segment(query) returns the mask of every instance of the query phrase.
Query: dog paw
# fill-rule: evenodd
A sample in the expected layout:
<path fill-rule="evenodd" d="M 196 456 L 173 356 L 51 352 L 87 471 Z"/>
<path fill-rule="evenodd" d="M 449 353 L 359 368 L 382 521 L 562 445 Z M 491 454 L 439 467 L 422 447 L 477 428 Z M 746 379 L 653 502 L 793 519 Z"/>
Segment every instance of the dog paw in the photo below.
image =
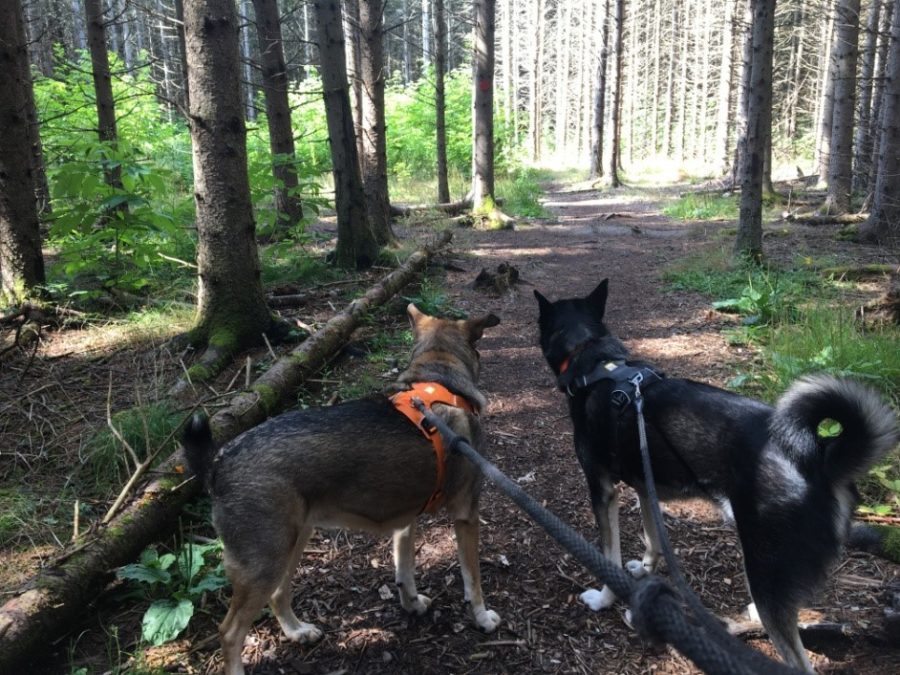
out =
<path fill-rule="evenodd" d="M 314 625 L 309 623 L 301 622 L 298 628 L 289 631 L 285 631 L 285 635 L 289 640 L 297 642 L 300 644 L 311 644 L 316 642 L 321 639 L 323 635 L 323 631 Z"/>
<path fill-rule="evenodd" d="M 421 616 L 426 613 L 431 603 L 431 599 L 425 595 L 419 594 L 414 598 L 405 600 L 401 597 L 403 609 L 408 612 Z"/>
<path fill-rule="evenodd" d="M 595 589 L 590 589 L 580 594 L 579 599 L 593 611 L 599 611 L 610 607 L 616 602 L 616 596 L 608 587 L 604 587 L 601 592 Z"/>
<path fill-rule="evenodd" d="M 646 576 L 650 573 L 650 569 L 642 561 L 636 560 L 630 560 L 625 565 L 625 569 L 636 579 L 640 579 Z"/>
<path fill-rule="evenodd" d="M 490 633 L 495 631 L 501 622 L 501 618 L 495 611 L 483 609 L 475 612 L 475 621 L 479 628 L 485 632 Z"/>

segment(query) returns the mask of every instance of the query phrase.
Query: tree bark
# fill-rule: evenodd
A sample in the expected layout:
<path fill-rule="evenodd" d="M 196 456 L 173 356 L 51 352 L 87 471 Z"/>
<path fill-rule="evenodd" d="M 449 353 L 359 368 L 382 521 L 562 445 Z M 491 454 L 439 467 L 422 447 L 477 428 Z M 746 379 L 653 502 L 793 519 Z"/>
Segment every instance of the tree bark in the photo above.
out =
<path fill-rule="evenodd" d="M 570 80 L 570 38 L 572 31 L 571 18 L 566 11 L 566 3 L 559 1 L 557 5 L 556 16 L 556 40 L 558 47 L 556 54 L 556 99 L 554 109 L 554 151 L 557 157 L 563 157 L 566 151 L 568 124 L 568 106 L 570 98 L 569 84 Z"/>
<path fill-rule="evenodd" d="M 190 129 L 193 148 L 194 190 L 198 239 L 198 319 L 192 334 L 194 342 L 205 342 L 225 359 L 243 346 L 258 343 L 271 322 L 262 287 L 247 169 L 246 134 L 242 105 L 238 39 L 239 25 L 232 0 L 195 0 L 185 4 L 185 25 L 190 97 Z"/>
<path fill-rule="evenodd" d="M 31 145 L 32 139 L 38 136 L 22 4 L 19 0 L 0 3 L 0 127 L 3 131 L 0 135 L 0 305 L 5 301 L 16 302 L 45 281 L 44 264 L 42 255 L 36 194 L 36 167 Z"/>
<path fill-rule="evenodd" d="M 611 126 L 612 132 L 610 167 L 610 184 L 614 189 L 622 184 L 619 176 L 620 153 L 620 115 L 622 103 L 623 46 L 624 0 L 615 0 L 616 5 L 615 20 L 615 81 L 613 93 Z"/>
<path fill-rule="evenodd" d="M 771 135 L 772 70 L 773 65 L 774 19 L 775 0 L 754 0 L 753 7 L 752 35 L 753 35 L 747 130 L 741 165 L 741 190 L 739 224 L 735 244 L 735 255 L 758 261 L 762 258 L 762 198 L 764 159 L 766 148 L 766 137 Z"/>
<path fill-rule="evenodd" d="M 243 25 L 239 26 L 240 42 L 240 58 L 243 74 L 243 91 L 245 98 L 245 108 L 246 120 L 255 121 L 257 117 L 253 69 L 254 58 L 251 43 L 251 31 L 250 0 L 239 0 L 240 14 L 243 18 Z"/>
<path fill-rule="evenodd" d="M 345 54 L 345 45 L 340 3 L 328 1 L 315 4 L 320 55 L 320 65 L 333 169 L 338 235 L 334 261 L 341 267 L 362 269 L 370 267 L 377 258 L 379 247 L 370 226 L 366 211 L 350 101 Z"/>
<path fill-rule="evenodd" d="M 893 251 L 900 250 L 900 169 L 900 2 L 895 1 L 892 14 L 891 38 L 885 74 L 886 80 L 883 96 L 880 124 L 881 139 L 877 178 L 875 184 L 873 203 L 869 219 L 860 226 L 860 235 L 863 239 L 880 243 Z"/>
<path fill-rule="evenodd" d="M 361 0 L 359 7 L 360 60 L 359 65 L 361 85 L 363 121 L 361 130 L 362 146 L 361 165 L 363 186 L 371 227 L 377 243 L 382 246 L 397 242 L 390 223 L 386 143 L 385 102 L 385 87 L 386 75 L 384 65 L 383 38 L 383 0 Z"/>
<path fill-rule="evenodd" d="M 486 198 L 494 199 L 494 138 L 493 115 L 494 65 L 495 0 L 475 0 L 475 6 L 473 41 L 473 91 L 472 124 L 473 138 L 472 199 L 474 209 L 480 209 Z"/>
<path fill-rule="evenodd" d="M 435 87 L 436 161 L 437 185 L 437 198 L 439 203 L 446 203 L 450 201 L 447 158 L 445 84 L 446 52 L 446 25 L 444 15 L 444 0 L 435 0 L 433 11 L 435 47 L 434 51 Z"/>
<path fill-rule="evenodd" d="M 603 149 L 605 100 L 607 85 L 607 74 L 609 46 L 610 0 L 605 0 L 601 37 L 601 50 L 598 62 L 596 83 L 593 102 L 592 147 L 590 161 L 590 178 L 595 179 L 603 176 Z"/>
<path fill-rule="evenodd" d="M 350 102 L 357 147 L 357 155 L 361 162 L 364 155 L 363 140 L 363 114 L 362 91 L 363 87 L 360 70 L 361 49 L 360 19 L 360 11 L 359 7 L 361 0 L 341 0 L 343 7 L 343 15 L 342 19 L 344 39 L 347 75 L 349 86 Z M 360 171 L 364 171 L 364 166 L 360 163 Z"/>
<path fill-rule="evenodd" d="M 852 185 L 853 126 L 856 103 L 856 71 L 858 56 L 858 43 L 860 0 L 838 0 L 837 5 L 835 48 L 833 52 L 834 64 L 833 111 L 828 184 L 828 191 L 824 208 L 826 213 L 846 213 L 850 208 Z"/>
<path fill-rule="evenodd" d="M 178 39 L 182 83 L 181 90 L 181 98 L 180 103 L 184 112 L 190 110 L 190 95 L 188 85 L 187 60 L 186 53 L 186 45 L 184 25 L 184 13 L 183 0 L 175 0 L 174 5 L 176 22 L 175 26 Z"/>
<path fill-rule="evenodd" d="M 146 546 L 172 531 L 183 506 L 201 490 L 198 480 L 189 481 L 175 468 L 184 464 L 178 453 L 156 469 L 163 477 L 152 482 L 106 527 L 96 532 L 90 540 L 81 542 L 53 565 L 45 567 L 32 582 L 0 608 L 0 672 L 29 672 L 19 669 L 31 655 L 54 640 L 75 621 L 80 618 L 106 585 L 111 570 L 135 560 Z M 433 245 L 424 247 L 409 257 L 405 263 L 331 319 L 323 328 L 311 336 L 288 356 L 280 359 L 254 383 L 250 392 L 236 396 L 228 407 L 218 412 L 210 421 L 216 443 L 220 445 L 259 423 L 278 410 L 307 378 L 327 364 L 371 310 L 383 304 L 423 271 L 434 252 L 450 240 L 448 231 Z M 199 0 L 188 3 L 189 13 Z M 222 24 L 216 20 L 215 28 L 221 30 Z M 239 97 L 235 103 L 239 111 L 241 103 Z"/>
<path fill-rule="evenodd" d="M 301 202 L 297 193 L 298 180 L 295 164 L 296 160 L 290 106 L 288 98 L 288 80 L 277 0 L 253 0 L 261 59 L 262 85 L 264 93 L 269 136 L 273 165 L 273 173 L 276 183 L 274 194 L 277 218 L 276 231 L 291 227 L 303 218 Z"/>

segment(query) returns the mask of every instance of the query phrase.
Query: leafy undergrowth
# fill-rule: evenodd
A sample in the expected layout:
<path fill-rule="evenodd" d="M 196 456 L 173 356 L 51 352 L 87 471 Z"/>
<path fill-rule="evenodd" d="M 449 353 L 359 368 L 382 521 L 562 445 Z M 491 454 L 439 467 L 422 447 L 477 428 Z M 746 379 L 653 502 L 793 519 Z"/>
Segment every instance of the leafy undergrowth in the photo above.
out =
<path fill-rule="evenodd" d="M 687 258 L 671 266 L 664 276 L 673 289 L 698 291 L 709 296 L 712 309 L 739 315 L 741 325 L 724 331 L 724 337 L 730 344 L 754 349 L 760 357 L 749 362 L 747 369 L 736 374 L 729 383 L 730 388 L 773 403 L 795 379 L 805 374 L 821 372 L 857 379 L 878 389 L 898 408 L 900 403 L 900 327 L 889 325 L 863 326 L 854 314 L 858 301 L 855 284 L 819 274 L 812 258 L 801 258 L 796 265 L 762 267 L 734 262 L 720 250 Z M 865 499 L 864 512 L 900 515 L 900 451 L 894 451 L 860 484 Z"/>

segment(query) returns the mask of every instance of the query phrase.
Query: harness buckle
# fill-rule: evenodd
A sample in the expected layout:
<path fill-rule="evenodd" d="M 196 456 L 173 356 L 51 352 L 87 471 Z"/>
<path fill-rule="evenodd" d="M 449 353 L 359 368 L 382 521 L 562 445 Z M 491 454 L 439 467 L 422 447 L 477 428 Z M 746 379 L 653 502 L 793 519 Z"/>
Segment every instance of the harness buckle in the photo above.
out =
<path fill-rule="evenodd" d="M 611 395 L 611 403 L 618 408 L 625 408 L 631 403 L 632 399 L 626 391 L 622 389 L 615 389 Z"/>

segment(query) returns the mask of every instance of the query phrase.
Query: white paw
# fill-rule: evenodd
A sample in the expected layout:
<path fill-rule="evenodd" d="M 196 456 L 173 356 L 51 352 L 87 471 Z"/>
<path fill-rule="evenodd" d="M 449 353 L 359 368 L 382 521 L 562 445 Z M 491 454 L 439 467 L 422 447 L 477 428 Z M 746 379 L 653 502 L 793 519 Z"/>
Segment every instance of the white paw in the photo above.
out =
<path fill-rule="evenodd" d="M 625 569 L 636 579 L 640 579 L 646 576 L 650 573 L 650 569 L 642 561 L 636 560 L 631 560 L 625 563 Z"/>
<path fill-rule="evenodd" d="M 316 642 L 321 639 L 323 635 L 323 631 L 312 624 L 301 622 L 298 628 L 289 631 L 285 631 L 285 635 L 289 640 L 297 642 L 301 644 L 311 644 Z"/>
<path fill-rule="evenodd" d="M 500 616 L 494 610 L 488 610 L 482 609 L 475 612 L 475 622 L 484 632 L 489 633 L 494 632 L 501 622 Z"/>
<path fill-rule="evenodd" d="M 594 589 L 590 589 L 580 594 L 579 599 L 593 611 L 599 611 L 610 607 L 616 602 L 616 596 L 608 587 L 604 587 L 601 592 Z"/>
<path fill-rule="evenodd" d="M 405 611 L 421 616 L 426 613 L 431 603 L 431 599 L 425 595 L 419 594 L 412 600 L 404 599 L 401 593 L 402 606 Z"/>
<path fill-rule="evenodd" d="M 761 619 L 759 613 L 757 609 L 756 603 L 749 603 L 746 609 L 746 613 L 748 618 L 750 622 L 757 623 L 761 623 Z"/>

